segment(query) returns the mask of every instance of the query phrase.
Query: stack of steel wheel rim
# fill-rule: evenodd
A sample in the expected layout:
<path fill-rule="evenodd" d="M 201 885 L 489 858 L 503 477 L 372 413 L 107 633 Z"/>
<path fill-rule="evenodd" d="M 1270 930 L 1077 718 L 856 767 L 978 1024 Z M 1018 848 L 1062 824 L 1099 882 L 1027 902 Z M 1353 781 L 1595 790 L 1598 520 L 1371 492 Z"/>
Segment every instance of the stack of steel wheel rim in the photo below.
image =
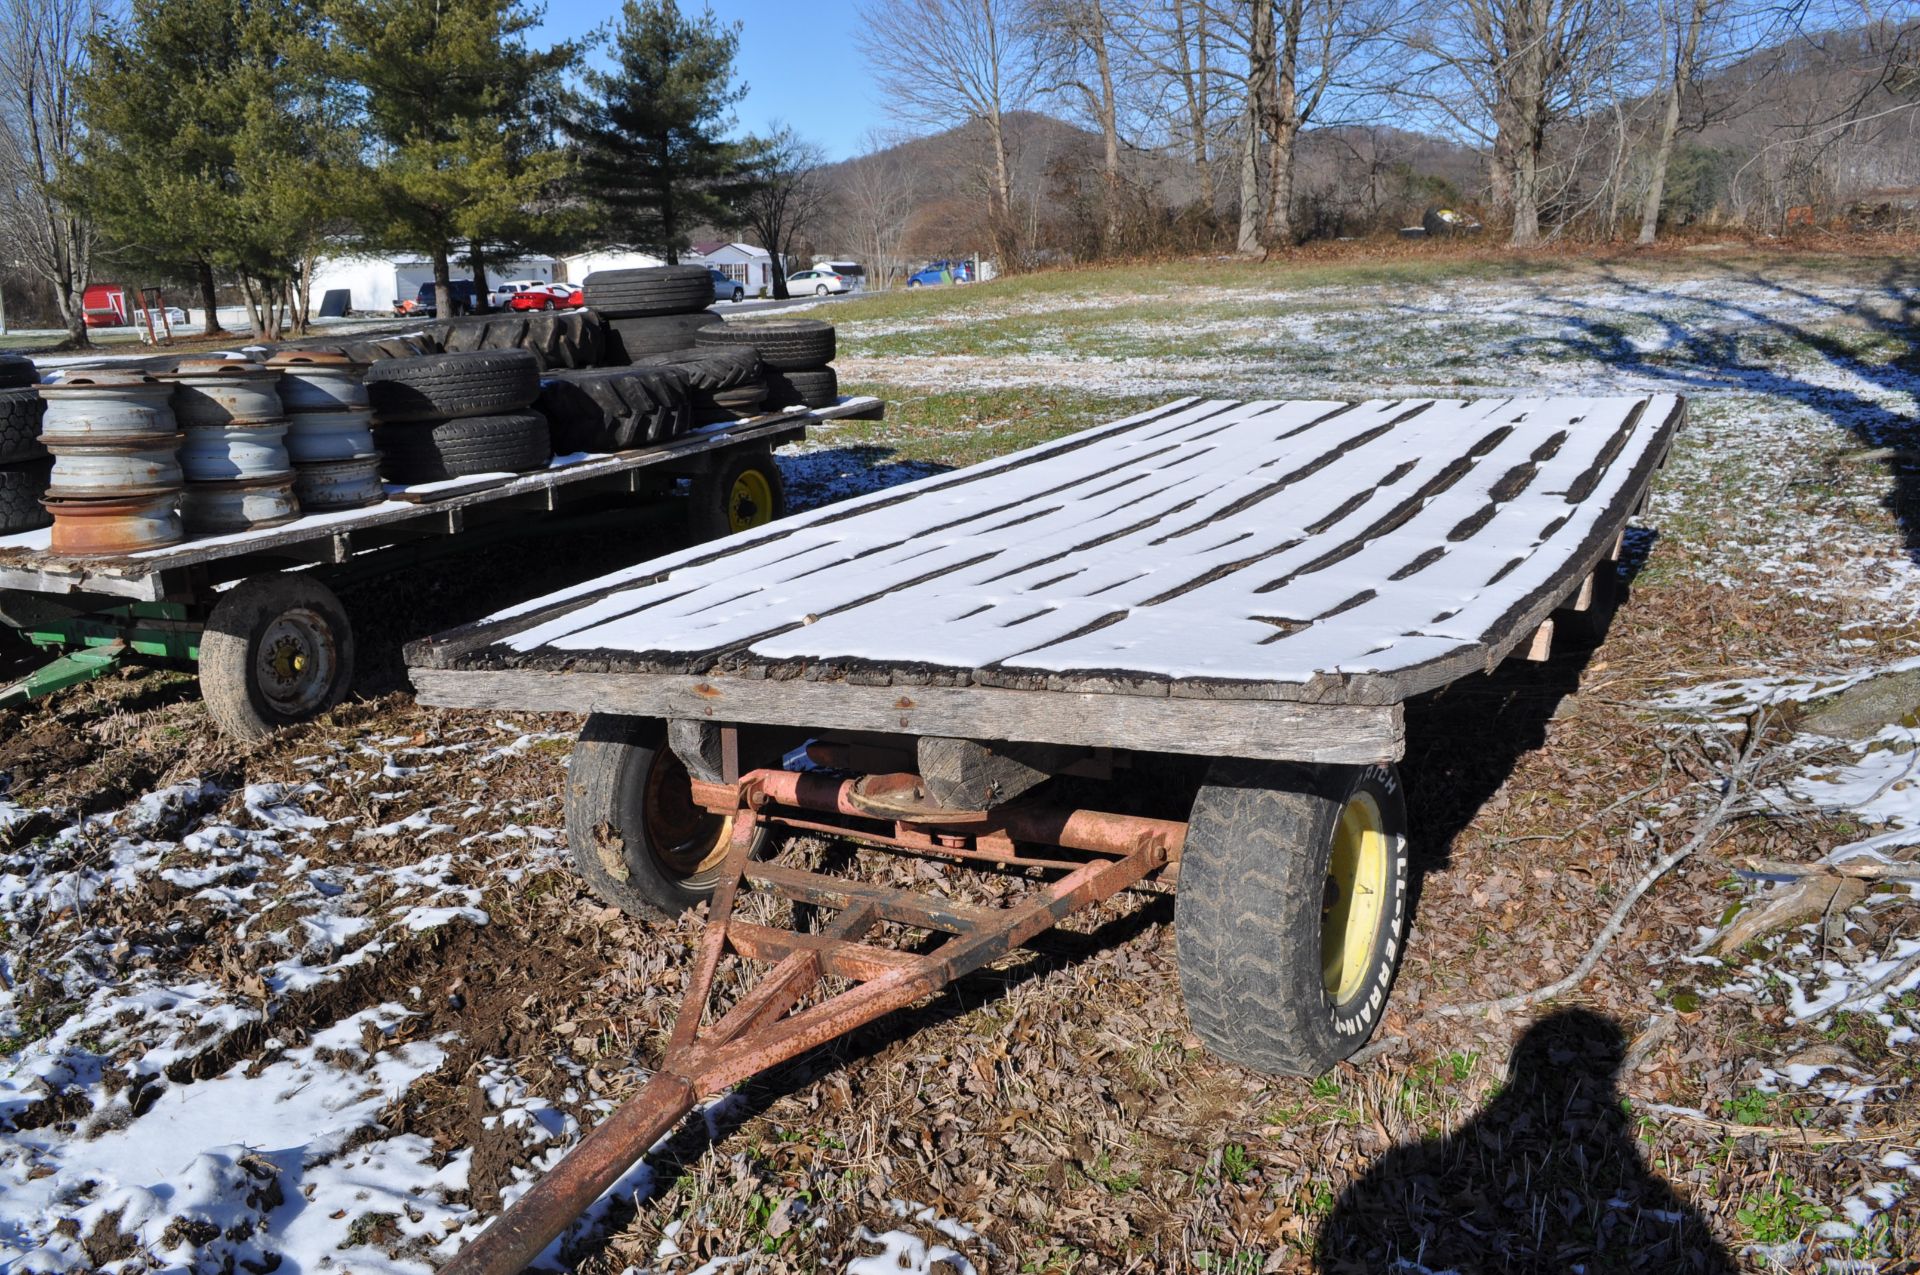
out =
<path fill-rule="evenodd" d="M 159 376 L 173 387 L 173 411 L 186 436 L 180 457 L 186 483 L 181 512 L 187 532 L 199 535 L 233 533 L 283 524 L 300 516 L 300 505 L 294 493 L 294 477 L 285 442 L 287 425 L 278 391 L 278 372 L 234 355 L 183 360 L 176 371 Z"/>
<path fill-rule="evenodd" d="M 269 359 L 267 365 L 280 375 L 280 393 L 288 421 L 287 447 L 294 469 L 294 487 L 303 509 L 313 512 L 361 508 L 386 499 L 379 472 L 380 458 L 372 440 L 373 415 L 362 379 L 366 366 L 339 349 L 283 351 Z"/>
<path fill-rule="evenodd" d="M 179 543 L 185 535 L 179 506 L 184 480 L 177 453 L 183 440 L 170 404 L 172 387 L 140 371 L 87 370 L 71 372 L 39 388 L 46 405 L 40 440 L 54 456 L 52 479 L 44 503 L 54 520 L 50 546 L 54 552 L 85 555 L 129 552 Z"/>

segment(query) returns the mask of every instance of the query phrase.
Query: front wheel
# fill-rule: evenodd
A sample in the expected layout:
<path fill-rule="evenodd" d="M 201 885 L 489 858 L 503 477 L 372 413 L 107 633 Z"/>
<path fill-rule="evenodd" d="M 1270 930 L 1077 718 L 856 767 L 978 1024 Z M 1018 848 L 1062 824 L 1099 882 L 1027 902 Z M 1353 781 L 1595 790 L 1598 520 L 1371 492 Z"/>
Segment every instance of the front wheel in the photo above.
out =
<path fill-rule="evenodd" d="M 700 476 L 693 483 L 689 515 L 690 529 L 697 543 L 766 525 L 786 513 L 786 499 L 779 466 L 769 451 L 739 452 L 712 472 Z"/>
<path fill-rule="evenodd" d="M 1174 918 L 1182 995 L 1194 1033 L 1216 1054 L 1261 1072 L 1317 1076 L 1360 1049 L 1378 1025 L 1402 956 L 1409 919 L 1407 820 L 1401 784 L 1391 765 L 1363 768 L 1226 761 L 1216 763 L 1195 801 L 1181 863 Z"/>
<path fill-rule="evenodd" d="M 735 289 L 732 295 L 732 302 L 739 303 L 744 300 L 744 291 L 741 289 Z"/>
<path fill-rule="evenodd" d="M 665 724 L 656 719 L 597 713 L 589 716 L 573 749 L 568 769 L 566 815 L 568 841 L 577 871 L 602 899 L 635 917 L 673 916 L 709 896 L 718 884 L 732 835 L 733 819 L 713 814 L 693 804 L 687 768 L 667 745 Z"/>
<path fill-rule="evenodd" d="M 199 648 L 199 680 L 207 710 L 224 733 L 239 739 L 257 739 L 279 728 L 313 718 L 342 701 L 352 681 L 354 646 L 351 629 L 337 596 L 323 583 L 305 574 L 259 576 L 247 579 L 222 595 L 209 616 Z"/>

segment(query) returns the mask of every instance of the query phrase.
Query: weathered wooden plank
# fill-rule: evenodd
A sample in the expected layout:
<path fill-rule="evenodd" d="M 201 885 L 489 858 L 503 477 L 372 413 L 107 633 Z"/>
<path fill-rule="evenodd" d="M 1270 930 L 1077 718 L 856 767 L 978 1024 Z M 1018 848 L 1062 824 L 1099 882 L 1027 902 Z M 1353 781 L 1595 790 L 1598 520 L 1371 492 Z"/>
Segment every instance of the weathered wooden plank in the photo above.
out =
<path fill-rule="evenodd" d="M 972 687 L 871 687 L 836 683 L 577 670 L 495 669 L 445 670 L 421 667 L 411 673 L 420 702 L 441 707 L 633 715 L 1041 743 L 1264 759 L 1356 764 L 1397 760 L 1405 748 L 1400 705 L 1309 704 L 1252 700 L 1175 700 L 1171 698 Z"/>
<path fill-rule="evenodd" d="M 983 810 L 1005 803 L 1038 785 L 1086 754 L 1052 745 L 1018 744 L 990 744 L 975 740 L 922 735 L 917 741 L 917 770 L 934 801 L 950 809 Z"/>

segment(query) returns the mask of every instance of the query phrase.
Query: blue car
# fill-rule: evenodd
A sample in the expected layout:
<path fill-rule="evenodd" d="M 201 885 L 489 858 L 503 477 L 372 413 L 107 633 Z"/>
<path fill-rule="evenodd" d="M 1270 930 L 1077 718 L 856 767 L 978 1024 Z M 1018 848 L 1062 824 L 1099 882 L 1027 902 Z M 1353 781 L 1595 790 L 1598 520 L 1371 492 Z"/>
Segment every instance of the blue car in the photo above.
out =
<path fill-rule="evenodd" d="M 906 286 L 911 287 L 928 286 L 961 282 L 971 282 L 973 277 L 971 261 L 935 261 L 909 277 Z"/>

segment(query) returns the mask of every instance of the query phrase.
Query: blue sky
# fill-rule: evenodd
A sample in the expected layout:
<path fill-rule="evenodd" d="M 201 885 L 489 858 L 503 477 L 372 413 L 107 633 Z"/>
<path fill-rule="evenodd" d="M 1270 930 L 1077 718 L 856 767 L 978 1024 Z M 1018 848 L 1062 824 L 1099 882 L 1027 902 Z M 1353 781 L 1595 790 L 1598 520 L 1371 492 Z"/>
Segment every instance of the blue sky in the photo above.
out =
<path fill-rule="evenodd" d="M 888 125 L 870 85 L 858 71 L 860 57 L 853 37 L 858 22 L 853 0 L 716 0 L 712 10 L 722 21 L 743 23 L 736 74 L 749 85 L 749 93 L 736 110 L 743 131 L 764 131 L 775 121 L 785 121 L 804 137 L 823 146 L 831 159 L 845 159 L 864 150 L 863 137 L 870 129 Z M 542 32 L 553 41 L 579 37 L 619 16 L 621 0 L 549 0 Z M 679 0 L 683 13 L 698 14 L 704 6 L 701 0 Z"/>

